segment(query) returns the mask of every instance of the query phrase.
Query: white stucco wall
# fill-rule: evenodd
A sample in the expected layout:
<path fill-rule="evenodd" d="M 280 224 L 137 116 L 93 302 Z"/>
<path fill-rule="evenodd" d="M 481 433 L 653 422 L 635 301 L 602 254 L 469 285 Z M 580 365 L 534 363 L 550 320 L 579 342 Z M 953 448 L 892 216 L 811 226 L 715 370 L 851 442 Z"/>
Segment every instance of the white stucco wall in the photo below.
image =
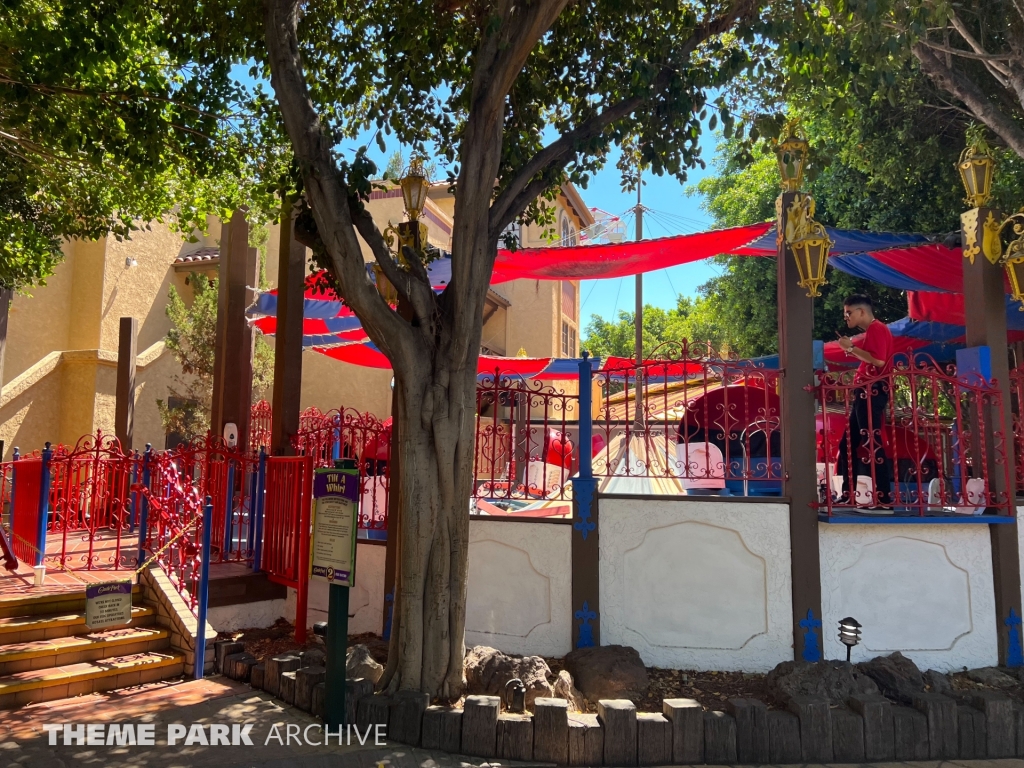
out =
<path fill-rule="evenodd" d="M 566 524 L 495 521 L 470 519 L 470 534 L 466 637 L 467 646 L 486 645 L 511 653 L 562 657 L 571 650 L 571 526 Z"/>
<path fill-rule="evenodd" d="M 386 548 L 383 544 L 357 543 L 355 585 L 349 592 L 349 620 L 348 633 L 352 635 L 370 632 L 381 636 L 383 628 L 384 571 Z M 311 627 L 315 622 L 326 621 L 328 615 L 329 583 L 320 579 L 311 579 L 308 600 L 307 625 Z M 288 588 L 286 618 L 294 622 L 296 607 L 296 590 Z"/>
<path fill-rule="evenodd" d="M 837 639 L 838 620 L 850 616 L 862 623 L 862 644 L 853 649 L 852 660 L 859 661 L 900 650 L 921 668 L 946 672 L 997 664 L 997 640 L 989 528 L 983 525 L 820 525 L 824 651 L 827 658 L 845 658 L 845 647 Z"/>
<path fill-rule="evenodd" d="M 601 640 L 603 645 L 622 644 L 636 648 L 647 665 L 670 668 L 764 672 L 792 657 L 792 598 L 788 505 L 780 503 L 709 502 L 686 499 L 636 500 L 601 497 L 600 502 L 600 574 Z"/>
<path fill-rule="evenodd" d="M 208 623 L 219 632 L 233 632 L 244 629 L 272 627 L 279 618 L 284 618 L 290 622 L 294 620 L 294 601 L 290 603 L 285 599 L 277 599 L 208 608 Z"/>

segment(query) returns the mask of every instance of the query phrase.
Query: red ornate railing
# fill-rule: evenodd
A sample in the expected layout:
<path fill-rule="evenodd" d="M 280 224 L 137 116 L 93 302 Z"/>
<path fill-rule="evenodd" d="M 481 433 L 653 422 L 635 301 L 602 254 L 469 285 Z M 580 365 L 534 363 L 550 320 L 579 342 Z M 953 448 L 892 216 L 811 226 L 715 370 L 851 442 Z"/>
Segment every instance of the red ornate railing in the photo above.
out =
<path fill-rule="evenodd" d="M 262 448 L 269 449 L 271 440 L 272 426 L 272 406 L 267 400 L 261 400 L 251 406 L 251 411 L 249 433 L 249 448 L 251 452 L 256 453 Z"/>
<path fill-rule="evenodd" d="M 594 377 L 601 390 L 599 413 L 594 425 L 594 475 L 614 479 L 605 484 L 609 490 L 646 488 L 648 493 L 719 492 L 728 487 L 733 493 L 777 493 L 783 476 L 778 387 L 780 373 L 752 362 L 718 354 L 711 346 L 684 341 L 660 345 L 646 361 L 605 368 Z M 637 478 L 637 484 L 623 479 Z"/>
<path fill-rule="evenodd" d="M 117 438 L 98 431 L 96 435 L 84 436 L 71 450 L 58 445 L 48 464 L 51 473 L 49 515 L 47 523 L 48 542 L 59 539 L 59 550 L 46 552 L 45 564 L 52 568 L 90 570 L 96 568 L 124 569 L 137 567 L 137 538 L 132 537 L 131 490 L 137 467 L 137 456 L 123 452 Z"/>
<path fill-rule="evenodd" d="M 478 381 L 474 473 L 474 496 L 503 511 L 520 511 L 522 507 L 544 501 L 572 499 L 569 480 L 578 468 L 577 442 L 579 413 L 579 396 L 536 381 L 496 371 L 484 376 Z"/>
<path fill-rule="evenodd" d="M 921 516 L 988 513 L 1013 514 L 1013 469 L 1006 457 L 1007 437 L 1001 428 L 1004 403 L 995 382 L 980 381 L 976 376 L 957 376 L 956 370 L 919 356 L 913 365 L 898 364 L 889 375 L 859 381 L 854 371 L 824 374 L 818 389 L 819 493 L 821 508 L 830 515 L 857 511 Z"/>
<path fill-rule="evenodd" d="M 171 452 L 160 452 L 145 457 L 149 485 L 138 484 L 137 489 L 147 506 L 146 532 L 143 549 L 147 558 L 152 556 L 167 575 L 193 613 L 197 613 L 200 597 L 198 588 L 202 563 L 203 517 L 203 498 L 197 486 L 181 469 L 181 457 Z"/>
<path fill-rule="evenodd" d="M 1024 494 L 1024 368 L 1019 367 L 1010 371 L 1009 378 L 1011 401 L 1008 405 L 1012 410 L 1012 421 L 1015 464 L 1014 471 L 1015 487 L 1018 493 Z"/>
<path fill-rule="evenodd" d="M 392 430 L 390 420 L 382 421 L 371 414 L 343 408 L 325 413 L 312 406 L 301 413 L 299 428 L 293 443 L 297 453 L 310 457 L 315 467 L 330 467 L 335 460 L 342 458 L 354 459 L 359 470 L 361 495 L 359 528 L 369 530 L 386 530 L 390 488 L 391 440 Z"/>

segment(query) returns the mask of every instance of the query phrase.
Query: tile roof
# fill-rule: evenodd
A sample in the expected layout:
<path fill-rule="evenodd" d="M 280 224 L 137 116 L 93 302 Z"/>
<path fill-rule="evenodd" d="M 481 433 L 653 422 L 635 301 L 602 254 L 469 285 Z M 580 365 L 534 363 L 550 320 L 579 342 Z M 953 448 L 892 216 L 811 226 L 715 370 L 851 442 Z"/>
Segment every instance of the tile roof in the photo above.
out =
<path fill-rule="evenodd" d="M 190 253 L 183 255 L 177 257 L 174 262 L 175 265 L 218 261 L 220 256 L 219 248 L 215 247 L 205 247 Z"/>

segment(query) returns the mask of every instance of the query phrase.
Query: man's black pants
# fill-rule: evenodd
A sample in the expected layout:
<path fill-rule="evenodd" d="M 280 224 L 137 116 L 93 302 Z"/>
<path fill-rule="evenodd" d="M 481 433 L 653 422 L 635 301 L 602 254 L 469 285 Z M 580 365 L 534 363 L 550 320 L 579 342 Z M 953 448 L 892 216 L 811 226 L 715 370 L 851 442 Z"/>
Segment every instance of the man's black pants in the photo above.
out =
<path fill-rule="evenodd" d="M 889 399 L 888 383 L 875 381 L 870 387 L 870 392 L 862 386 L 854 390 L 849 418 L 849 426 L 840 443 L 836 474 L 844 479 L 845 495 L 853 503 L 856 491 L 856 476 L 874 477 L 873 487 L 876 494 L 872 504 L 891 505 L 891 473 L 890 464 L 885 455 L 882 439 L 886 405 Z M 854 476 L 850 477 L 850 461 L 852 455 L 854 466 Z"/>

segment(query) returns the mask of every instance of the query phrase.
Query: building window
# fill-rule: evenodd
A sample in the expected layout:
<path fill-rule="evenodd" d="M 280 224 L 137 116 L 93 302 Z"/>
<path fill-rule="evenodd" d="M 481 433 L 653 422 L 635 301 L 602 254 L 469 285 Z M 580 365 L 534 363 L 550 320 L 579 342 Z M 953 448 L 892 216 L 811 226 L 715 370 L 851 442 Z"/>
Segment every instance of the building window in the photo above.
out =
<path fill-rule="evenodd" d="M 570 246 L 570 225 L 568 219 L 563 216 L 561 223 L 561 237 L 560 239 L 562 247 L 566 247 Z"/>
<path fill-rule="evenodd" d="M 561 288 L 561 312 L 564 317 L 574 322 L 577 322 L 576 297 L 576 286 L 570 281 L 562 281 Z"/>
<path fill-rule="evenodd" d="M 571 247 L 577 247 L 577 233 L 575 227 L 570 226 L 569 233 L 569 241 L 568 245 Z"/>
<path fill-rule="evenodd" d="M 562 351 L 563 357 L 576 358 L 576 330 L 567 321 L 562 320 Z"/>

